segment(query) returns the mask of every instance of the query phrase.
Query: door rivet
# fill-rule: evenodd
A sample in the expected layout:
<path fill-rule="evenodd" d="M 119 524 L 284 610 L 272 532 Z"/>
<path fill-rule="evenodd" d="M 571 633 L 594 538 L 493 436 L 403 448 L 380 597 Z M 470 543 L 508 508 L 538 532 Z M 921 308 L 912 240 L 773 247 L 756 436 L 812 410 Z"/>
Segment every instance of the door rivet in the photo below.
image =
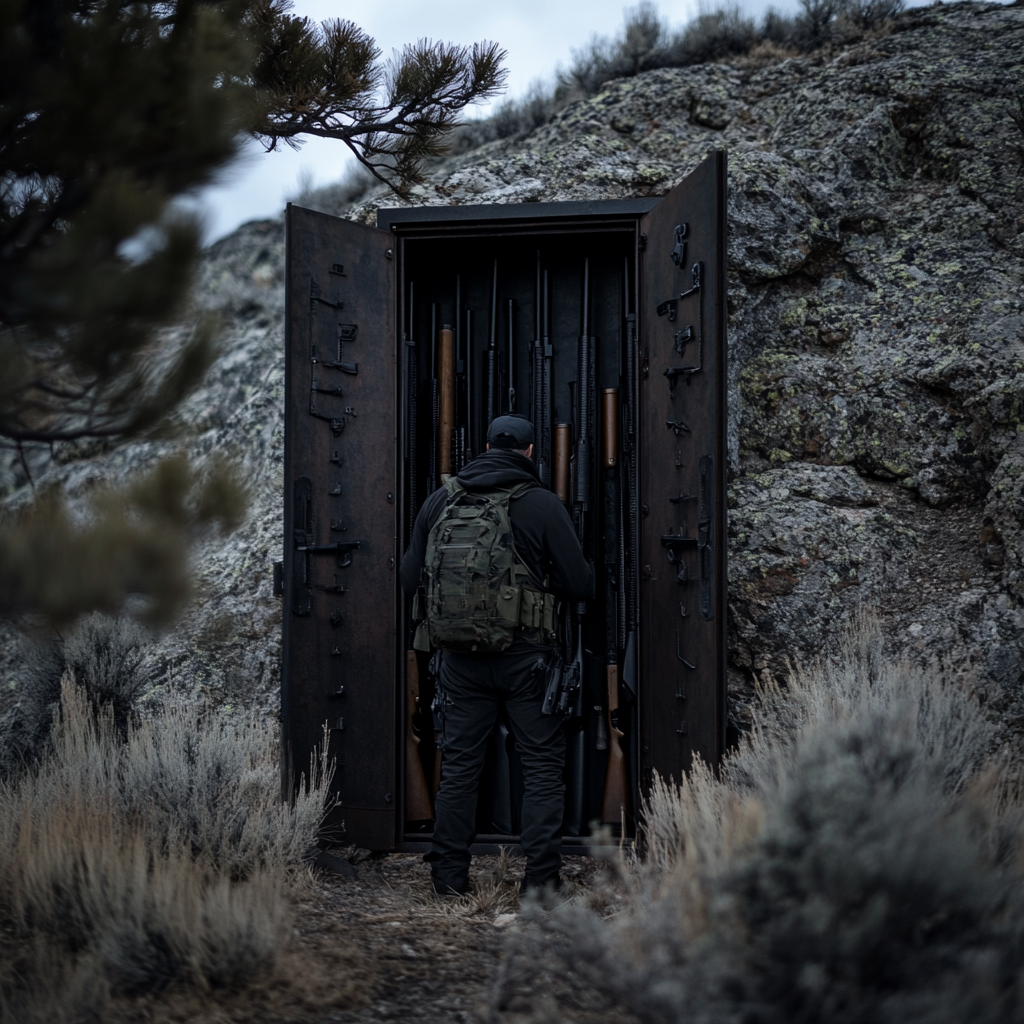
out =
<path fill-rule="evenodd" d="M 387 249 L 385 255 L 387 260 L 393 260 L 394 254 L 392 249 Z"/>
<path fill-rule="evenodd" d="M 386 499 L 389 504 L 393 503 L 393 493 L 389 491 L 386 495 Z"/>

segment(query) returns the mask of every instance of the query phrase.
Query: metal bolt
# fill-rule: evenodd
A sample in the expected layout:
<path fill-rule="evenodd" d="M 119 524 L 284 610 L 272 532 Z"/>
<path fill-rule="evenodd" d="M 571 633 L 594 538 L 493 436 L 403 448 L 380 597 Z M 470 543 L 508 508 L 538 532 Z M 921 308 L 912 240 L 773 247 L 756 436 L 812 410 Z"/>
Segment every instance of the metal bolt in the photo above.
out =
<path fill-rule="evenodd" d="M 390 261 L 394 259 L 394 254 L 392 249 L 387 249 L 385 255 L 386 259 Z"/>

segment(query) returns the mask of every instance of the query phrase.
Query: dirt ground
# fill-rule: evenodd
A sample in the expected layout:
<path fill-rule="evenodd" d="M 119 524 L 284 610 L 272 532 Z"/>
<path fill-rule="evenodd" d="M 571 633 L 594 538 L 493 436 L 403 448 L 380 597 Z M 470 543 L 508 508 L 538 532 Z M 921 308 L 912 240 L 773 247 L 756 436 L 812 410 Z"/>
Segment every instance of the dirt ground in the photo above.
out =
<path fill-rule="evenodd" d="M 314 871 L 294 888 L 292 932 L 274 969 L 240 993 L 170 993 L 111 1009 L 114 1019 L 139 1024 L 304 1024 L 421 1021 L 433 1024 L 513 1024 L 535 1018 L 530 1011 L 544 994 L 524 992 L 502 1011 L 491 1006 L 510 928 L 517 929 L 522 859 L 506 853 L 473 858 L 470 896 L 442 900 L 431 893 L 428 868 L 416 854 L 373 855 L 365 851 L 334 850 L 355 865 L 359 877 L 352 880 L 327 871 Z M 563 872 L 564 886 L 557 900 L 615 900 L 612 873 L 598 860 L 587 857 L 567 857 Z M 619 1015 L 589 1011 L 564 1018 L 593 1023 L 623 1019 Z"/>

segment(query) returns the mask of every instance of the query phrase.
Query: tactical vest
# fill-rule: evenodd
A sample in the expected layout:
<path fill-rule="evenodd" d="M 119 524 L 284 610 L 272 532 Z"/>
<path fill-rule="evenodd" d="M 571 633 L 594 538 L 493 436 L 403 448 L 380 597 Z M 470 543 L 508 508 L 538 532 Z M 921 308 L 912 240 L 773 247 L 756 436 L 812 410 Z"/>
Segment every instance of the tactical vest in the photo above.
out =
<path fill-rule="evenodd" d="M 516 552 L 508 511 L 510 501 L 534 485 L 528 482 L 511 488 L 483 492 L 466 490 L 453 475 L 444 483 L 449 494 L 443 511 L 428 533 L 422 584 L 414 602 L 414 616 L 419 622 L 414 641 L 415 648 L 426 651 L 431 646 L 463 651 L 497 652 L 510 646 L 516 628 L 535 629 L 541 642 L 550 643 L 556 638 L 557 599 L 535 583 L 528 568 Z"/>

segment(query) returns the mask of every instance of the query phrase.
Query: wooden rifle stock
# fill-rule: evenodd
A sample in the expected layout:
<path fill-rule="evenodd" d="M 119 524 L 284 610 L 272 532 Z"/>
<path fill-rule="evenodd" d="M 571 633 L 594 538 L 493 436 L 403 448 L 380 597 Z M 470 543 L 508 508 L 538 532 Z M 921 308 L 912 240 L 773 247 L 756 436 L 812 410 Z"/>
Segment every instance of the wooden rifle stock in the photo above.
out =
<path fill-rule="evenodd" d="M 443 484 L 452 471 L 451 451 L 455 414 L 455 370 L 454 337 L 452 329 L 446 324 L 439 333 L 439 364 L 438 373 L 440 389 L 440 401 L 437 444 L 440 479 Z"/>
<path fill-rule="evenodd" d="M 411 821 L 424 821 L 434 818 L 426 777 L 420 757 L 420 737 L 417 732 L 415 718 L 421 712 L 418 658 L 416 650 L 408 650 L 406 657 L 406 725 L 405 772 L 405 819 Z"/>
<path fill-rule="evenodd" d="M 572 425 L 568 423 L 560 423 L 555 425 L 555 429 L 552 478 L 554 493 L 567 508 L 570 502 L 570 459 L 572 443 Z"/>
<path fill-rule="evenodd" d="M 619 824 L 630 815 L 630 804 L 627 768 L 622 743 L 625 733 L 619 728 L 618 715 L 618 678 L 619 672 L 617 664 L 608 664 L 606 670 L 609 743 L 608 748 L 608 763 L 604 790 L 601 822 L 608 824 Z"/>

